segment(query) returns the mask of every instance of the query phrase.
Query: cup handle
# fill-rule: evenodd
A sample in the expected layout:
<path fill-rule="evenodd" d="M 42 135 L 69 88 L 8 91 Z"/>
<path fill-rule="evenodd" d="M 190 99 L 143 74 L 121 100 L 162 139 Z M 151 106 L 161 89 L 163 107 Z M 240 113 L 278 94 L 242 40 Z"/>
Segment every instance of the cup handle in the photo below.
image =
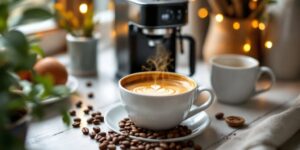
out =
<path fill-rule="evenodd" d="M 208 92 L 209 96 L 208 100 L 203 104 L 200 106 L 198 106 L 194 109 L 189 112 L 186 118 L 186 119 L 191 117 L 200 112 L 208 108 L 213 102 L 215 98 L 215 96 L 212 90 L 206 88 L 202 88 L 200 86 L 197 90 L 197 94 L 196 92 L 197 95 L 195 99 L 194 98 L 194 102 L 199 96 L 202 92 Z"/>
<path fill-rule="evenodd" d="M 270 76 L 270 80 L 271 84 L 270 86 L 264 89 L 258 90 L 256 89 L 254 93 L 254 95 L 256 95 L 267 91 L 271 89 L 274 84 L 275 84 L 276 80 L 275 76 L 273 72 L 269 67 L 263 67 L 265 66 L 261 67 L 260 68 L 259 73 L 257 79 L 257 81 L 260 79 L 261 75 L 265 73 L 269 75 Z"/>

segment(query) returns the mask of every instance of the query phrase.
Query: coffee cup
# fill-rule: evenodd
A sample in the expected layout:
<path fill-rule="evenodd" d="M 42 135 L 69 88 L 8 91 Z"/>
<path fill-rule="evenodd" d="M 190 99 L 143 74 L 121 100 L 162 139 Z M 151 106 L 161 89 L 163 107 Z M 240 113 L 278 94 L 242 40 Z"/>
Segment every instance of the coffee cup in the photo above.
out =
<path fill-rule="evenodd" d="M 225 103 L 232 104 L 237 104 L 245 102 L 251 97 L 264 92 L 270 90 L 272 86 L 275 82 L 275 76 L 271 69 L 267 67 L 259 67 L 259 62 L 255 59 L 251 57 L 240 55 L 221 55 L 211 58 L 210 62 L 212 66 L 211 71 L 211 83 L 214 90 L 216 94 L 218 101 Z M 256 83 L 260 78 L 262 74 L 267 74 L 270 78 L 270 85 L 266 88 L 258 90 L 256 87 Z"/>
<path fill-rule="evenodd" d="M 165 72 L 158 72 L 155 71 L 151 72 L 143 72 L 131 74 L 124 77 L 119 81 L 119 85 L 121 100 L 127 112 L 130 119 L 139 127 L 155 130 L 163 130 L 172 128 L 177 126 L 184 120 L 195 115 L 200 112 L 208 108 L 213 102 L 215 96 L 213 92 L 209 89 L 203 87 L 199 87 L 196 82 L 192 79 L 188 77 L 175 73 Z M 192 106 L 198 95 L 203 92 L 207 92 L 209 95 L 208 100 L 203 104 L 191 110 Z"/>

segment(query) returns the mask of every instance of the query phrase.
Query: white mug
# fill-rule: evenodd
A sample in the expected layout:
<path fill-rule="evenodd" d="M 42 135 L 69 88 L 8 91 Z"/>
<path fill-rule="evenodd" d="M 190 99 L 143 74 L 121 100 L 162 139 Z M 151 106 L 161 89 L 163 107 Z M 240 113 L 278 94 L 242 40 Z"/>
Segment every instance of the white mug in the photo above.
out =
<path fill-rule="evenodd" d="M 157 95 L 145 95 L 132 92 L 125 88 L 124 85 L 127 81 L 135 78 L 138 76 L 144 76 L 163 73 L 161 72 L 141 72 L 139 73 L 131 74 L 124 77 L 119 81 L 119 87 L 121 96 L 121 100 L 127 112 L 130 119 L 139 127 L 156 130 L 163 130 L 172 128 L 178 125 L 184 120 L 208 108 L 213 102 L 215 96 L 213 92 L 209 89 L 199 87 L 195 81 L 185 76 L 175 73 L 163 72 L 167 76 L 179 76 L 187 80 L 192 82 L 195 86 L 190 90 L 183 93 L 172 95 L 165 95 L 161 96 Z M 197 98 L 200 93 L 204 92 L 204 91 L 208 92 L 209 96 L 208 100 L 203 104 L 201 106 L 197 106 L 195 109 L 191 110 L 191 107 Z"/>
<path fill-rule="evenodd" d="M 271 69 L 267 67 L 259 67 L 259 62 L 255 59 L 251 57 L 240 55 L 218 55 L 220 56 L 213 57 L 210 61 L 212 66 L 211 71 L 211 83 L 214 90 L 216 94 L 217 98 L 220 102 L 232 104 L 237 104 L 245 102 L 251 97 L 264 92 L 270 90 L 272 86 L 275 82 L 275 76 Z M 265 89 L 257 90 L 256 87 L 256 83 L 263 73 L 269 74 L 270 78 L 271 85 Z"/>

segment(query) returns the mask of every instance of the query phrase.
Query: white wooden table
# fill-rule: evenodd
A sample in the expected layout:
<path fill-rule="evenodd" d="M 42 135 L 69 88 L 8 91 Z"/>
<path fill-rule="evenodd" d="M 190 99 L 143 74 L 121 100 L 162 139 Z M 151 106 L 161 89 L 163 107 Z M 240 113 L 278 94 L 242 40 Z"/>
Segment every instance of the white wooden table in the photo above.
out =
<path fill-rule="evenodd" d="M 117 84 L 117 80 L 115 78 L 116 66 L 116 62 L 114 57 L 114 53 L 112 49 L 99 52 L 99 73 L 98 77 L 90 78 L 78 78 L 79 84 L 78 93 L 74 95 L 68 100 L 45 107 L 46 115 L 42 121 L 34 121 L 30 124 L 26 144 L 27 148 L 31 150 L 65 150 L 69 149 L 76 150 L 98 150 L 98 143 L 81 133 L 80 129 L 74 129 L 63 124 L 59 111 L 62 106 L 67 106 L 71 109 L 78 100 L 82 100 L 86 104 L 92 104 L 94 108 L 104 113 L 108 108 L 118 102 L 119 102 L 119 96 Z M 214 149 L 223 143 L 229 140 L 233 136 L 237 135 L 242 129 L 239 130 L 228 127 L 223 121 L 219 121 L 214 118 L 215 112 L 223 112 L 227 115 L 239 115 L 245 117 L 247 123 L 249 128 L 262 120 L 267 116 L 285 109 L 300 92 L 300 82 L 277 82 L 277 83 L 272 90 L 256 97 L 244 104 L 235 106 L 222 104 L 216 101 L 214 103 L 206 112 L 208 113 L 212 121 L 210 126 L 200 135 L 193 140 L 199 144 L 205 149 Z M 209 78 L 209 67 L 203 63 L 198 62 L 197 66 L 196 73 L 193 77 L 200 85 L 210 87 Z M 64 55 L 57 57 L 68 67 L 68 58 Z M 93 92 L 95 97 L 92 99 L 87 99 L 87 93 Z M 93 83 L 92 87 L 88 88 L 85 84 L 89 81 Z M 103 130 L 107 130 L 106 126 L 102 123 L 101 127 Z M 85 126 L 91 127 L 83 121 L 82 127 Z M 197 104 L 201 103 L 201 99 L 197 100 Z M 82 111 L 79 115 L 85 117 Z"/>

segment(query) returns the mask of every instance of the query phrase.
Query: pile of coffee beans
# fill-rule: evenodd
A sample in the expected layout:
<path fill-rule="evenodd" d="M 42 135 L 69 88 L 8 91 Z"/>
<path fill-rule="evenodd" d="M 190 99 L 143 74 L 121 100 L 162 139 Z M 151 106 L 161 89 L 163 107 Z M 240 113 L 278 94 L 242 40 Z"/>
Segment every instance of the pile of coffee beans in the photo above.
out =
<path fill-rule="evenodd" d="M 186 136 L 192 133 L 192 131 L 186 126 L 184 126 L 180 125 L 172 129 L 160 131 L 156 131 L 142 128 L 138 127 L 128 118 L 125 118 L 119 122 L 120 131 L 124 134 L 126 135 L 130 135 L 144 138 L 157 139 L 168 139 L 182 137 Z"/>
<path fill-rule="evenodd" d="M 156 131 L 144 129 L 138 127 L 134 125 L 134 124 L 129 118 L 125 118 L 121 120 L 119 124 L 120 130 L 123 134 L 119 134 L 113 131 L 103 132 L 100 127 L 96 126 L 102 123 L 104 119 L 101 112 L 95 111 L 97 112 L 92 112 L 93 108 L 90 104 L 82 111 L 87 115 L 91 116 L 86 120 L 88 124 L 92 124 L 96 125 L 93 128 L 83 127 L 81 129 L 82 134 L 91 138 L 89 139 L 95 140 L 99 145 L 99 150 L 116 150 L 118 146 L 122 150 L 176 150 L 189 149 L 200 150 L 202 149 L 200 145 L 196 144 L 192 140 L 187 141 L 177 142 L 146 142 L 130 138 L 129 135 L 132 135 L 146 138 L 159 139 L 164 139 L 180 137 L 185 136 L 191 134 L 191 130 L 184 126 L 179 126 L 173 129 L 164 131 Z M 73 122 L 72 126 L 75 128 L 79 128 L 81 123 L 82 119 L 76 116 L 76 110 L 72 110 L 68 113 L 73 117 Z M 76 103 L 76 108 L 82 108 L 82 102 L 80 101 Z"/>

